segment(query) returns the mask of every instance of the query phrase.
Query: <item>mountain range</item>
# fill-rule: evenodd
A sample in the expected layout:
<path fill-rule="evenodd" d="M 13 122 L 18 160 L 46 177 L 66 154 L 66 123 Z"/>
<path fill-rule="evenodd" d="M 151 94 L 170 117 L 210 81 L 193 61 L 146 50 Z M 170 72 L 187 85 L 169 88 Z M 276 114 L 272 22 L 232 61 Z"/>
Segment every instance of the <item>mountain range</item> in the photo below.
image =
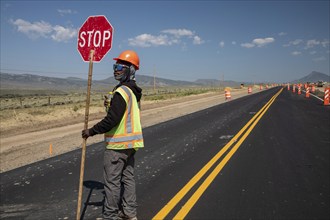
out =
<path fill-rule="evenodd" d="M 311 73 L 304 77 L 300 79 L 292 81 L 291 83 L 299 83 L 316 82 L 321 81 L 326 82 L 330 82 L 330 76 L 323 73 L 318 72 L 314 71 L 311 72 Z"/>
<path fill-rule="evenodd" d="M 54 90 L 73 91 L 77 91 L 86 90 L 87 86 L 87 80 L 75 77 L 61 78 L 43 76 L 27 74 L 16 74 L 0 73 L 0 86 L 1 90 L 8 89 L 43 89 Z M 156 78 L 142 75 L 138 75 L 137 79 L 139 86 L 144 87 L 153 87 L 155 82 L 156 87 L 171 87 L 208 86 L 239 86 L 240 82 L 230 81 L 211 80 L 205 79 L 200 79 L 193 82 L 186 81 L 182 81 L 160 78 Z M 92 80 L 92 90 L 102 90 L 111 88 L 119 82 L 112 77 L 102 80 Z"/>
<path fill-rule="evenodd" d="M 29 90 L 35 90 L 39 89 L 50 90 L 73 91 L 85 91 L 87 87 L 87 80 L 73 77 L 64 78 L 60 78 L 26 74 L 18 74 L 0 73 L 0 90 L 18 90 L 22 89 Z M 191 86 L 195 87 L 200 86 L 228 86 L 232 87 L 239 86 L 242 82 L 228 81 L 222 81 L 214 79 L 199 79 L 193 82 L 185 81 L 181 81 L 161 78 L 157 78 L 141 75 L 137 75 L 137 80 L 140 87 L 153 87 L 155 82 L 155 87 L 187 87 Z M 314 71 L 300 79 L 292 81 L 292 83 L 318 82 L 319 80 L 329 82 L 330 80 L 329 75 Z M 92 84 L 92 88 L 94 91 L 103 90 L 108 90 L 117 84 L 117 81 L 112 77 L 102 80 L 93 80 Z"/>

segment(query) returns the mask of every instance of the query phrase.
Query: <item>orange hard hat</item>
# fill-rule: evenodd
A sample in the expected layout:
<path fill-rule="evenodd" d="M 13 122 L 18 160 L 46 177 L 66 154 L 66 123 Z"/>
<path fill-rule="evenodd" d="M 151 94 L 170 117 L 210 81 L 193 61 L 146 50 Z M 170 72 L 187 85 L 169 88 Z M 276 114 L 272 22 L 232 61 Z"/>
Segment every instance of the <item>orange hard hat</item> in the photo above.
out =
<path fill-rule="evenodd" d="M 136 67 L 137 71 L 139 68 L 139 58 L 136 52 L 131 50 L 125 50 L 127 51 L 123 51 L 117 58 L 113 58 L 113 60 L 119 60 L 128 62 L 132 64 Z"/>

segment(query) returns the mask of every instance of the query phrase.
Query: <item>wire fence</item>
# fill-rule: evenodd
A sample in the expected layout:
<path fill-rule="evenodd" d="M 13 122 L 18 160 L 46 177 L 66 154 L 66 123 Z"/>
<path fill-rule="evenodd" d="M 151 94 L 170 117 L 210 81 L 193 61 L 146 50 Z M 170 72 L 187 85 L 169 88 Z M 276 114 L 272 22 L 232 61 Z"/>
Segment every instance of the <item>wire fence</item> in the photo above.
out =
<path fill-rule="evenodd" d="M 76 94 L 56 95 L 42 95 L 44 96 L 31 95 L 15 97 L 0 97 L 0 110 L 29 108 L 40 107 L 53 106 L 73 104 L 78 104 L 86 102 L 86 93 L 77 93 Z M 195 94 L 199 94 L 211 91 L 219 91 L 222 89 L 218 87 L 204 88 L 197 87 L 199 88 L 161 88 L 157 89 L 147 88 L 143 88 L 143 94 L 142 99 L 147 100 L 158 100 L 181 96 L 186 96 Z M 101 103 L 105 95 L 109 95 L 104 92 L 91 93 L 91 104 L 96 103 Z"/>
<path fill-rule="evenodd" d="M 33 96 L 10 98 L 0 98 L 0 110 L 11 109 L 30 108 L 48 106 L 64 105 L 71 104 L 83 103 L 86 102 L 86 95 L 82 94 L 78 95 L 64 95 L 56 96 L 58 95 L 50 96 Z M 99 101 L 103 99 L 103 95 L 99 94 L 94 94 L 92 95 L 91 96 L 91 101 Z"/>

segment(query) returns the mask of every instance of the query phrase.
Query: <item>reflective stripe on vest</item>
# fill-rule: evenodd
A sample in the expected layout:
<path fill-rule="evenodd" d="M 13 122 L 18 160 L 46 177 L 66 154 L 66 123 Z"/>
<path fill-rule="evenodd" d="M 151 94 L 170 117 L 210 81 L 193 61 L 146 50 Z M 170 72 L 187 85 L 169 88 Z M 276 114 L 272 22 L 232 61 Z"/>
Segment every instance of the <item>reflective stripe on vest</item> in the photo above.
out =
<path fill-rule="evenodd" d="M 144 146 L 143 141 L 142 130 L 140 120 L 140 113 L 135 95 L 131 90 L 131 89 L 125 86 L 120 86 L 122 87 L 117 88 L 115 92 L 119 93 L 123 97 L 125 101 L 127 106 L 124 115 L 119 124 L 114 128 L 105 134 L 105 140 L 108 149 L 115 149 L 140 148 Z"/>

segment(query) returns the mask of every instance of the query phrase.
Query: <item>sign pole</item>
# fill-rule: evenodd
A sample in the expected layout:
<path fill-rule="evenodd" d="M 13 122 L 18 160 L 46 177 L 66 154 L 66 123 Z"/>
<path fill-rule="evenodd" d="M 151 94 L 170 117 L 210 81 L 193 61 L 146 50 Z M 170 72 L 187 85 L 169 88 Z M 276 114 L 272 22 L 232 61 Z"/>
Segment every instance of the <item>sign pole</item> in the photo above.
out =
<path fill-rule="evenodd" d="M 83 182 L 84 176 L 85 157 L 86 153 L 86 145 L 87 139 L 83 139 L 82 148 L 81 166 L 80 173 L 79 188 L 78 197 L 77 212 L 76 216 L 76 220 L 79 220 L 80 218 L 81 207 L 82 197 Z M 89 128 L 88 127 L 89 108 L 90 102 L 90 97 L 92 80 L 93 64 L 94 50 L 91 50 L 90 52 L 89 63 L 88 82 L 87 91 L 86 104 L 85 113 L 85 117 L 84 130 Z"/>

